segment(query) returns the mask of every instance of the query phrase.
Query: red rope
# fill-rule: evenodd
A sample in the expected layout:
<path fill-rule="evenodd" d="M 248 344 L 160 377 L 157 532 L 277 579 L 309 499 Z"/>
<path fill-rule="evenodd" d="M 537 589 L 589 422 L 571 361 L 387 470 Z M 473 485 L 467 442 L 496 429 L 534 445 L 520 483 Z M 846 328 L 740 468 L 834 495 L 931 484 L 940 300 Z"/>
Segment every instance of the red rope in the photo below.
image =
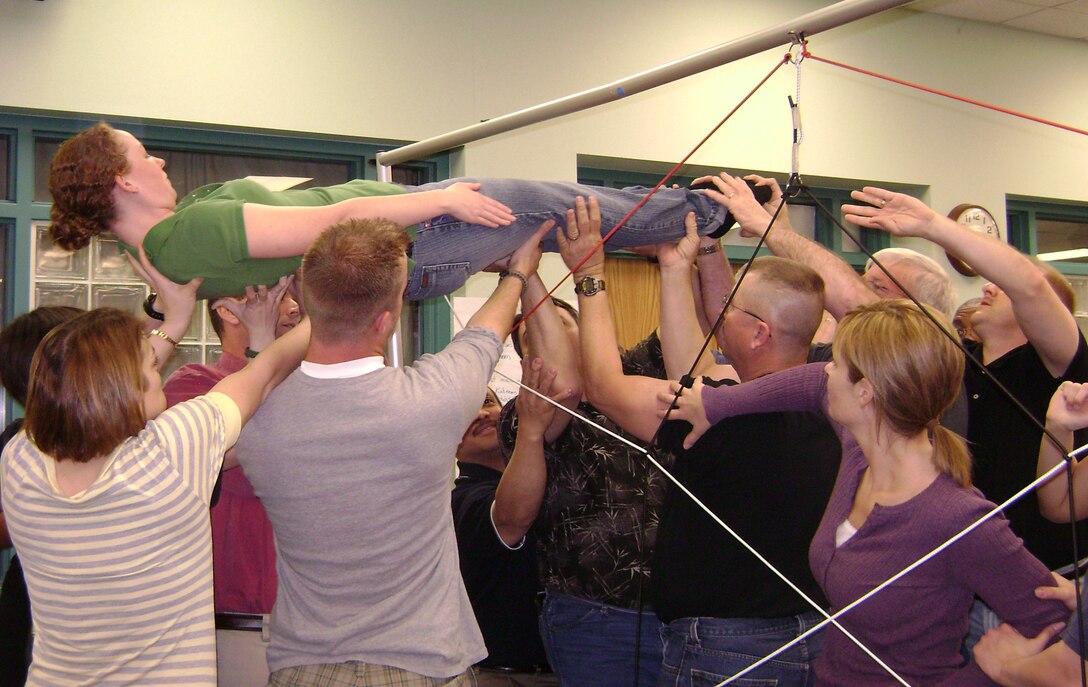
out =
<path fill-rule="evenodd" d="M 570 277 L 628 221 L 656 192 L 666 184 L 691 157 L 768 81 L 777 71 L 780 67 L 792 60 L 792 55 L 787 53 L 763 79 L 746 95 L 738 103 L 695 147 L 662 178 L 633 209 L 619 221 L 613 229 L 606 234 L 592 251 L 576 265 L 535 305 L 512 327 L 511 335 L 547 300 L 552 297 L 555 291 Z M 563 227 L 557 227 L 556 231 L 563 231 Z"/>
<path fill-rule="evenodd" d="M 936 89 L 926 87 L 890 76 L 848 65 L 811 54 L 806 47 L 802 54 L 803 58 L 808 58 L 845 69 L 944 97 L 998 112 L 1054 127 L 1083 135 L 1088 135 L 1088 130 L 1081 129 L 1049 120 L 1044 119 L 991 104 L 957 95 Z"/>

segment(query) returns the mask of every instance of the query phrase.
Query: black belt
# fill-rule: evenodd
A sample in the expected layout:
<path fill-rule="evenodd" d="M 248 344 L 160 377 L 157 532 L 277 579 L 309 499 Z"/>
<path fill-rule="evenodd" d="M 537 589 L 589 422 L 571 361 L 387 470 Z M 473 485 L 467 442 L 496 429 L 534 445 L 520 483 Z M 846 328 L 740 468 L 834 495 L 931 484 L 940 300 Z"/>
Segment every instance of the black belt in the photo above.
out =
<path fill-rule="evenodd" d="M 221 613 L 217 612 L 215 615 L 215 629 L 237 631 L 249 631 L 262 632 L 264 625 L 264 616 L 260 614 L 226 613 Z"/>
<path fill-rule="evenodd" d="M 482 670 L 495 671 L 493 672 L 508 674 L 548 674 L 552 673 L 552 669 L 546 664 L 540 665 L 534 665 L 519 667 L 495 665 L 486 663 L 481 663 L 476 666 Z"/>

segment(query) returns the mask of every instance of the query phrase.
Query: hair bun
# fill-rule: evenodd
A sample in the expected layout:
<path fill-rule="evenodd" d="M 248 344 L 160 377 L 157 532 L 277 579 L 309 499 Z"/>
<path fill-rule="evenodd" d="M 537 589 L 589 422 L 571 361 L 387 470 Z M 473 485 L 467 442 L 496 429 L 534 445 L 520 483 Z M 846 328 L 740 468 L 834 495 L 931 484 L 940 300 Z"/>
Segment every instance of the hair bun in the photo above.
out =
<path fill-rule="evenodd" d="M 100 224 L 83 215 L 53 212 L 52 222 L 49 228 L 49 234 L 55 244 L 66 250 L 75 251 L 83 248 L 90 244 L 90 238 L 102 232 L 102 228 Z"/>

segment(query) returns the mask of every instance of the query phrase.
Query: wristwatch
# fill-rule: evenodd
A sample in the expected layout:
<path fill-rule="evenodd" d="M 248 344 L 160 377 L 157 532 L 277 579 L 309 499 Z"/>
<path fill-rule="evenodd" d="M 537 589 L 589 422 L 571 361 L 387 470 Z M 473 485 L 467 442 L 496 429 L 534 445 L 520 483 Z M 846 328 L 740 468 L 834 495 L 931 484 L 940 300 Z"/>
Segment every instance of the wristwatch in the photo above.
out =
<path fill-rule="evenodd" d="M 605 291 L 605 284 L 604 280 L 587 275 L 578 280 L 575 284 L 575 290 L 576 294 L 583 295 L 588 297 L 596 294 L 601 291 Z"/>
<path fill-rule="evenodd" d="M 143 310 L 148 317 L 161 321 L 165 321 L 165 314 L 154 309 L 154 304 L 156 300 L 157 296 L 156 292 L 152 291 L 144 302 L 143 305 Z"/>

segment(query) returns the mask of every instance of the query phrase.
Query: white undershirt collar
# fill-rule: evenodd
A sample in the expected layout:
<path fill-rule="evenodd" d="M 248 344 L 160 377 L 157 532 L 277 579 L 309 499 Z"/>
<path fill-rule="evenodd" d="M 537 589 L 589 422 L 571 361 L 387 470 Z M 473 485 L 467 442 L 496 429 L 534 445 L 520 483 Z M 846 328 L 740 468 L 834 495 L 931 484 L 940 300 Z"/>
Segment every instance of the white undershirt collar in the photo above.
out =
<path fill-rule="evenodd" d="M 381 369 L 385 367 L 384 357 L 380 356 L 373 356 L 332 364 L 321 364 L 303 360 L 300 366 L 301 372 L 309 377 L 321 379 L 339 379 L 359 377 Z"/>

